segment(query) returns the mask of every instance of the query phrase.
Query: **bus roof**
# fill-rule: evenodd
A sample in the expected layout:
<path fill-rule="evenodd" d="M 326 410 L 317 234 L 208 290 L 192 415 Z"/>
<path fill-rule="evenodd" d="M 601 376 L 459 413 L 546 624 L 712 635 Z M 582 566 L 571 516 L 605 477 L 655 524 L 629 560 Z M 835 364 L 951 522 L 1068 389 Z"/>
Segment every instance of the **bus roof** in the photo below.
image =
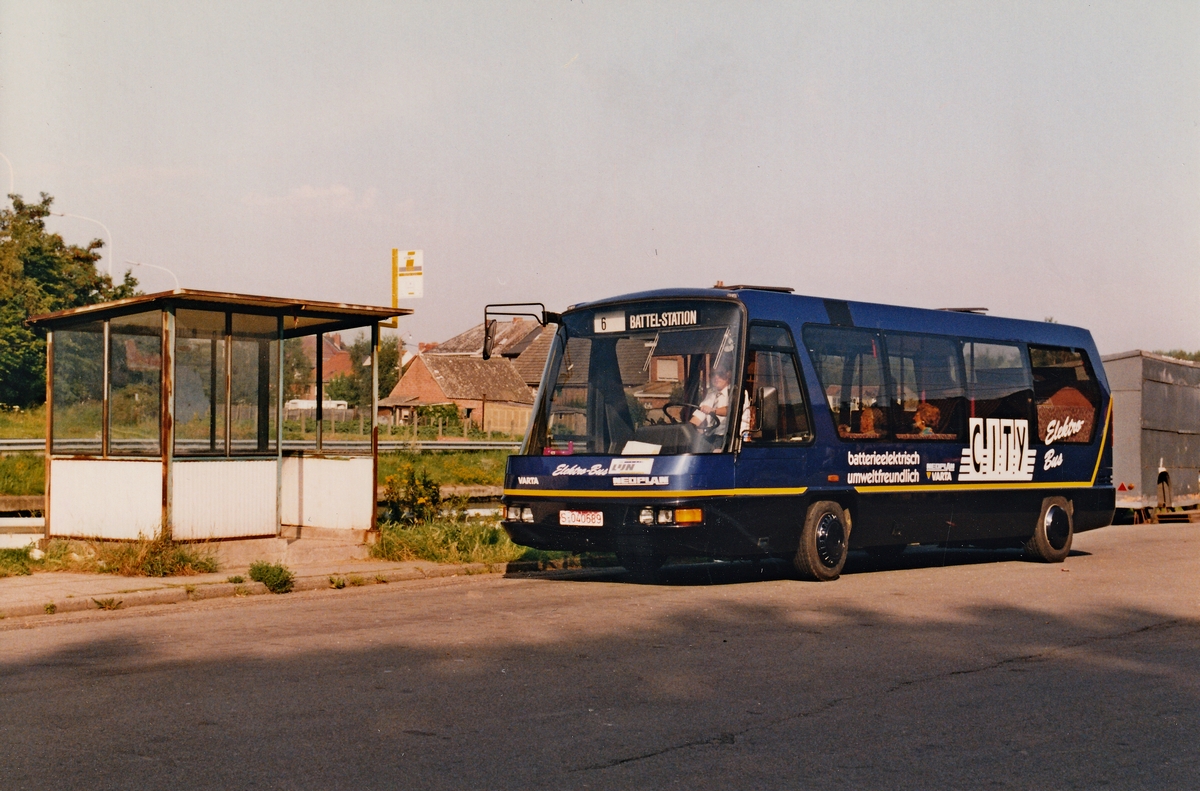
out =
<path fill-rule="evenodd" d="M 795 330 L 805 323 L 832 324 L 877 329 L 966 336 L 982 339 L 1007 340 L 1085 348 L 1092 351 L 1098 365 L 1099 361 L 1090 332 L 1083 328 L 1049 322 L 1007 318 L 971 313 L 832 299 L 750 288 L 734 290 L 721 288 L 680 288 L 643 291 L 572 305 L 568 311 L 592 308 L 622 302 L 667 299 L 721 299 L 738 300 L 745 304 L 751 319 L 786 321 Z"/>

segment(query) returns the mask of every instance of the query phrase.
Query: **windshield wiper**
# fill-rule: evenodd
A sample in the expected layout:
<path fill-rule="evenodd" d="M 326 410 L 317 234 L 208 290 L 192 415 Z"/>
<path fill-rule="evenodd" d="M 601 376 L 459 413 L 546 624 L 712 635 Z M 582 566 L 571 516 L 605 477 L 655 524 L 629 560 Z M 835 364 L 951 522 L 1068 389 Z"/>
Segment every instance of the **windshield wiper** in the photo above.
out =
<path fill-rule="evenodd" d="M 657 346 L 658 345 L 661 333 L 656 332 L 655 338 L 650 345 L 650 350 L 643 366 L 642 371 L 643 373 L 648 371 L 649 365 Z"/>

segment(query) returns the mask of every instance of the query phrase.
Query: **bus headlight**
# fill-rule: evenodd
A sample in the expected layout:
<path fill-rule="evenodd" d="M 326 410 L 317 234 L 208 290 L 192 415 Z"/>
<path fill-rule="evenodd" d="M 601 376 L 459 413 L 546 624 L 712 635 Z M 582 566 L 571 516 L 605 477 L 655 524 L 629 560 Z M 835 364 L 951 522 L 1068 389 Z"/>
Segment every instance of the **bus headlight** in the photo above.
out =
<path fill-rule="evenodd" d="M 674 521 L 674 509 L 660 509 L 657 514 L 657 523 L 663 525 L 672 524 Z"/>
<path fill-rule="evenodd" d="M 517 506 L 509 505 L 506 510 L 506 517 L 507 521 L 520 521 L 521 509 Z"/>
<path fill-rule="evenodd" d="M 654 524 L 655 516 L 653 509 L 649 507 L 644 507 L 639 514 L 639 523 L 645 525 L 650 525 Z"/>
<path fill-rule="evenodd" d="M 534 520 L 534 518 L 532 510 L 529 506 L 522 509 L 520 516 L 522 522 L 532 523 Z"/>

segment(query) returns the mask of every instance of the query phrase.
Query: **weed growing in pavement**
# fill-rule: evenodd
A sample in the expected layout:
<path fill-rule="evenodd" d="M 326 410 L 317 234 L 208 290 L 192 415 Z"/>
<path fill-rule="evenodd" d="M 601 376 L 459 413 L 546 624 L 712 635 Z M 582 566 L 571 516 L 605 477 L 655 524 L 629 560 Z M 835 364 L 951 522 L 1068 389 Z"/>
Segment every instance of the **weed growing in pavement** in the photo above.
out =
<path fill-rule="evenodd" d="M 44 612 L 47 614 L 55 614 L 57 611 L 57 607 L 55 603 L 51 602 L 44 605 Z"/>
<path fill-rule="evenodd" d="M 331 587 L 335 589 L 342 589 L 346 587 L 346 580 L 342 577 L 334 575 L 330 575 L 329 579 Z"/>
<path fill-rule="evenodd" d="M 375 574 L 374 580 L 376 584 L 387 584 L 390 582 L 385 575 L 381 574 Z"/>
<path fill-rule="evenodd" d="M 109 598 L 97 599 L 93 599 L 93 601 L 100 610 L 115 610 L 120 608 L 123 602 L 113 597 L 107 597 Z"/>
<path fill-rule="evenodd" d="M 350 585 L 355 587 L 360 586 L 367 584 L 367 581 L 361 577 L 356 575 L 347 575 L 346 582 Z"/>
<path fill-rule="evenodd" d="M 234 575 L 227 577 L 227 583 L 239 584 L 244 582 L 244 577 L 240 575 Z"/>
<path fill-rule="evenodd" d="M 264 561 L 256 561 L 250 565 L 249 572 L 250 579 L 264 584 L 270 592 L 278 594 L 288 593 L 294 588 L 294 574 L 282 564 L 275 564 Z"/>

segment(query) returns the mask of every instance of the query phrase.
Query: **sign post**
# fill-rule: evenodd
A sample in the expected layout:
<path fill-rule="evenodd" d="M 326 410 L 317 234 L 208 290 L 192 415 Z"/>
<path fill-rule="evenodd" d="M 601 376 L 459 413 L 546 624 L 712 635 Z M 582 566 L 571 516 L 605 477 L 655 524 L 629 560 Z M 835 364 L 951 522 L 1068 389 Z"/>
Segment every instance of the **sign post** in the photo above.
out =
<path fill-rule="evenodd" d="M 403 257 L 399 248 L 392 248 L 392 307 L 397 308 L 400 299 L 422 298 L 423 294 L 423 250 L 409 250 L 404 252 Z M 394 328 L 398 327 L 398 319 L 394 318 L 389 321 L 382 322 L 380 326 Z"/>

